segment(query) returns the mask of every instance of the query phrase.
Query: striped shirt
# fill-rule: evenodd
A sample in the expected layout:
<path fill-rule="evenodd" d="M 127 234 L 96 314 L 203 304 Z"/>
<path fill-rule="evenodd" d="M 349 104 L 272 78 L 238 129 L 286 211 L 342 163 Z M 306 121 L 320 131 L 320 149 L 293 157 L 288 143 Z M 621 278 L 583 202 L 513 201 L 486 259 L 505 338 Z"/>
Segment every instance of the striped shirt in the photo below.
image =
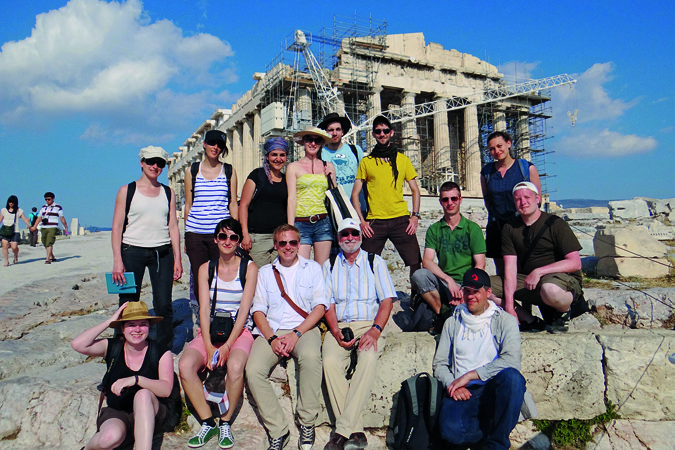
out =
<path fill-rule="evenodd" d="M 46 224 L 42 224 L 42 228 L 54 228 L 58 227 L 59 219 L 61 217 L 63 217 L 62 207 L 54 202 L 51 206 L 43 205 L 39 213 L 40 217 L 48 219 Z"/>
<path fill-rule="evenodd" d="M 325 262 L 323 266 L 326 287 L 330 304 L 335 304 L 338 322 L 347 322 L 371 320 L 375 319 L 381 301 L 387 298 L 396 298 L 397 294 L 384 260 L 376 254 L 373 263 L 373 270 L 371 270 L 367 252 L 361 250 L 352 266 L 345 259 L 342 250 L 337 257 L 331 273 L 330 266 L 330 259 Z"/>
<path fill-rule="evenodd" d="M 217 289 L 215 312 L 229 312 L 235 321 L 239 310 L 241 300 L 243 293 L 243 289 L 239 275 L 237 270 L 235 279 L 231 281 L 224 281 L 219 278 L 215 272 L 210 289 L 210 299 L 214 298 L 214 289 Z M 250 314 L 244 325 L 245 328 L 252 329 L 252 322 Z M 250 260 L 248 264 L 253 264 Z M 212 299 L 209 303 L 210 308 Z"/>
<path fill-rule="evenodd" d="M 186 222 L 185 231 L 201 234 L 212 234 L 217 224 L 223 219 L 230 217 L 229 204 L 229 187 L 227 179 L 221 165 L 221 172 L 214 180 L 207 180 L 202 175 L 200 162 L 200 169 L 196 177 L 195 181 L 193 202 Z"/>

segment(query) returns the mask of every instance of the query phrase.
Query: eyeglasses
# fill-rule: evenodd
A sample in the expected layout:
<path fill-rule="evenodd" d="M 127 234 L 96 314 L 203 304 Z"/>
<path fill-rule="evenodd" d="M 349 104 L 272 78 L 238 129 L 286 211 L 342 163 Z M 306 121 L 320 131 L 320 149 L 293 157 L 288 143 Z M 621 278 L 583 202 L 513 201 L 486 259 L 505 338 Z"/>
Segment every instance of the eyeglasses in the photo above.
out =
<path fill-rule="evenodd" d="M 461 198 L 457 196 L 453 196 L 451 197 L 442 197 L 441 200 L 442 203 L 446 203 L 449 201 L 456 202 Z"/>
<path fill-rule="evenodd" d="M 384 128 L 382 129 L 376 129 L 373 131 L 375 135 L 379 135 L 383 133 L 385 134 L 389 134 L 391 131 L 392 130 L 388 128 Z"/>
<path fill-rule="evenodd" d="M 229 239 L 230 241 L 235 242 L 235 243 L 240 241 L 241 237 L 237 234 L 232 234 L 228 236 L 226 233 L 219 233 L 216 238 L 220 241 L 225 241 Z"/>
<path fill-rule="evenodd" d="M 360 231 L 353 229 L 349 229 L 351 230 L 344 230 L 340 232 L 340 237 L 343 238 L 350 237 L 348 236 L 356 237 L 360 236 Z"/>
<path fill-rule="evenodd" d="M 220 149 L 220 145 L 218 144 L 222 144 L 222 141 L 213 139 L 211 139 L 204 142 L 207 143 L 205 144 L 212 146 L 216 146 L 218 145 Z"/>
<path fill-rule="evenodd" d="M 306 135 L 304 136 L 303 137 L 303 142 L 306 143 L 312 143 L 312 142 L 317 145 L 323 144 L 324 142 L 324 138 L 317 136 Z"/>
<path fill-rule="evenodd" d="M 157 157 L 153 158 L 149 158 L 144 160 L 145 164 L 149 166 L 151 166 L 155 165 L 159 168 L 162 169 L 166 166 L 166 162 L 164 159 Z"/>
<path fill-rule="evenodd" d="M 294 247 L 298 246 L 299 241 L 297 240 L 292 240 L 286 241 L 282 240 L 277 242 L 278 247 L 282 248 L 287 246 L 288 245 L 292 246 L 290 247 Z"/>

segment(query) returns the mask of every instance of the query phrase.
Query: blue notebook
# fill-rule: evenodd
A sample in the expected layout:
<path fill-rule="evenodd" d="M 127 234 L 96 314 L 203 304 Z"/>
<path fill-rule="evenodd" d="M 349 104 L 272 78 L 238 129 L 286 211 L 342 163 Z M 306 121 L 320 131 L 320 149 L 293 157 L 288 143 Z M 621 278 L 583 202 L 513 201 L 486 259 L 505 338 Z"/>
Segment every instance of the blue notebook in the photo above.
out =
<path fill-rule="evenodd" d="M 126 282 L 124 285 L 118 285 L 112 281 L 112 273 L 105 273 L 108 294 L 123 294 L 136 293 L 136 289 L 135 276 L 133 272 L 125 272 L 124 275 Z"/>

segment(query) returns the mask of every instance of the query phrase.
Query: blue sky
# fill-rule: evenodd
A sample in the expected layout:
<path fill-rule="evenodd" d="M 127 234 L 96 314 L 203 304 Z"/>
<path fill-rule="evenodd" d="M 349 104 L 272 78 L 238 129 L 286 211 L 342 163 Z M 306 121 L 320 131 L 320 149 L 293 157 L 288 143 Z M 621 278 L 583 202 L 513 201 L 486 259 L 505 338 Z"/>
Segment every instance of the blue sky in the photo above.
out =
<path fill-rule="evenodd" d="M 93 0 L 15 2 L 0 0 L 0 151 L 3 169 L 0 179 L 0 200 L 3 206 L 9 194 L 17 194 L 23 209 L 41 205 L 43 192 L 53 190 L 68 219 L 78 216 L 82 225 L 110 226 L 116 189 L 139 176 L 138 150 L 147 145 L 160 145 L 171 153 L 217 108 L 227 108 L 253 84 L 252 73 L 261 71 L 279 53 L 281 42 L 297 28 L 316 33 L 333 24 L 334 16 L 371 18 L 377 23 L 386 21 L 388 34 L 422 32 L 429 41 L 476 56 L 495 65 L 509 78 L 541 78 L 562 73 L 573 74 L 579 81 L 573 89 L 563 87 L 553 91 L 554 118 L 548 122 L 548 148 L 556 152 L 548 158 L 549 170 L 557 175 L 553 198 L 627 199 L 636 196 L 675 198 L 673 178 L 675 151 L 675 36 L 672 25 L 675 6 L 669 2 L 644 1 L 544 2 L 481 2 L 393 1 L 368 4 L 347 0 L 336 2 L 332 11 L 326 2 L 245 2 L 198 0 L 191 2 L 179 0 L 110 2 Z M 572 128 L 566 111 L 578 109 L 577 124 Z"/>

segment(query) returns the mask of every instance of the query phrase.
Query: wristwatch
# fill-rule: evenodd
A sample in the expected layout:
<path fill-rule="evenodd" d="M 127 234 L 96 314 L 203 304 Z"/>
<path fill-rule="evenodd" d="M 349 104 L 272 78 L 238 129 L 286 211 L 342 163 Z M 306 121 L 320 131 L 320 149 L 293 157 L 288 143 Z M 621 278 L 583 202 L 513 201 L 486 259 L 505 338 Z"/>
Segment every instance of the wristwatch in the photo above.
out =
<path fill-rule="evenodd" d="M 302 333 L 296 329 L 291 330 L 295 333 L 298 338 L 300 338 L 302 335 Z"/>
<path fill-rule="evenodd" d="M 375 328 L 376 329 L 381 333 L 382 331 L 382 327 L 377 324 L 373 324 L 371 327 L 371 328 Z"/>
<path fill-rule="evenodd" d="M 274 340 L 278 338 L 278 336 L 276 335 L 272 335 L 268 340 L 268 342 L 271 346 L 271 344 Z"/>
<path fill-rule="evenodd" d="M 411 217 L 413 216 L 419 218 L 417 219 L 421 218 L 421 216 L 419 212 L 412 212 Z"/>

